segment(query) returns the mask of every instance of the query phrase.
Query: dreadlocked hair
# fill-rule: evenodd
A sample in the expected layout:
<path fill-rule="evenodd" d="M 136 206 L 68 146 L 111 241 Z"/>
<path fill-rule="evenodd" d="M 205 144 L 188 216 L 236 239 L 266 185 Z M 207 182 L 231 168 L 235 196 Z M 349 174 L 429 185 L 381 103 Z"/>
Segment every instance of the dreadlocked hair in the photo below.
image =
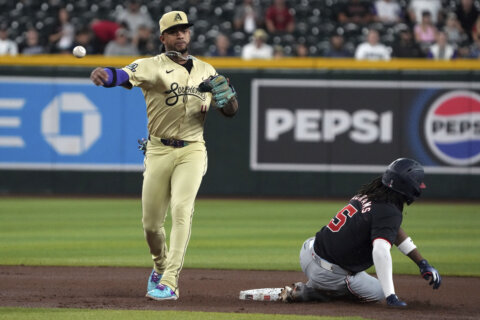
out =
<path fill-rule="evenodd" d="M 357 192 L 357 194 L 366 195 L 368 199 L 376 202 L 391 203 L 398 207 L 400 211 L 403 211 L 403 205 L 406 200 L 405 196 L 384 185 L 382 182 L 382 176 L 379 176 L 370 182 L 362 186 Z"/>

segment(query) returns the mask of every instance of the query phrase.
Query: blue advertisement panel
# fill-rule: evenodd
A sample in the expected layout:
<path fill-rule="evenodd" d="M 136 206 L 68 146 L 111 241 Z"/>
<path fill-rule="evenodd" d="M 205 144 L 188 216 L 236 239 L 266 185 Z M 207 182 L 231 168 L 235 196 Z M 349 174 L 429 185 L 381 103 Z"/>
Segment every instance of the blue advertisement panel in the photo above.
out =
<path fill-rule="evenodd" d="M 143 167 L 143 154 L 137 150 L 137 140 L 147 135 L 145 103 L 140 89 L 106 88 L 94 86 L 88 79 L 66 78 L 52 78 L 0 77 L 0 169 L 45 169 L 92 170 L 113 171 L 124 170 L 141 171 Z"/>

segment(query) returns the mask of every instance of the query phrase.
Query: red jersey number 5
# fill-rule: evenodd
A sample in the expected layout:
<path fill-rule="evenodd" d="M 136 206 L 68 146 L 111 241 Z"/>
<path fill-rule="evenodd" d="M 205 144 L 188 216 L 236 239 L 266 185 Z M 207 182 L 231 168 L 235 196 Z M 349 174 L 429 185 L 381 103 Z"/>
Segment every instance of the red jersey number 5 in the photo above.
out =
<path fill-rule="evenodd" d="M 357 211 L 357 209 L 350 204 L 349 204 L 338 212 L 334 218 L 330 221 L 327 227 L 333 232 L 338 232 L 343 226 L 346 222 L 347 220 L 347 216 L 352 217 Z"/>

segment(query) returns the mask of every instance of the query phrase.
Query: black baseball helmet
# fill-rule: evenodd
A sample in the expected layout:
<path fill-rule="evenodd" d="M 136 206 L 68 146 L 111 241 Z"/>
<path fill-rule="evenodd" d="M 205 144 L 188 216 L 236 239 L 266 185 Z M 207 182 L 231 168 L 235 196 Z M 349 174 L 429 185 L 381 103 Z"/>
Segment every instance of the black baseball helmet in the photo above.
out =
<path fill-rule="evenodd" d="M 424 181 L 424 170 L 421 164 L 414 160 L 406 158 L 399 158 L 390 164 L 382 177 L 382 183 L 389 188 L 405 196 L 407 205 L 409 205 L 421 195 L 421 191 L 426 188 Z"/>

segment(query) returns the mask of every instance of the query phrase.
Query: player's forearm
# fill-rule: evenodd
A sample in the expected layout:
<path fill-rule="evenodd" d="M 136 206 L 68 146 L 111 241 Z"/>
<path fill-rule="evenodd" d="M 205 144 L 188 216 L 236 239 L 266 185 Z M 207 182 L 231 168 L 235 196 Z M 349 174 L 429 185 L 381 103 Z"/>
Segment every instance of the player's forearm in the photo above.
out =
<path fill-rule="evenodd" d="M 109 68 L 96 67 L 91 73 L 90 78 L 94 84 L 98 86 L 111 87 L 129 84 L 129 78 L 128 74 L 124 71 L 120 69 L 116 69 L 108 67 Z"/>
<path fill-rule="evenodd" d="M 418 265 L 419 262 L 423 260 L 423 258 L 418 249 L 415 249 L 411 251 L 407 256 Z"/>
<path fill-rule="evenodd" d="M 220 109 L 223 115 L 227 116 L 228 117 L 233 117 L 236 113 L 238 110 L 238 102 L 235 96 L 233 98 L 229 100 L 227 104 L 222 108 Z"/>
<path fill-rule="evenodd" d="M 423 258 L 413 241 L 406 233 L 401 227 L 398 232 L 397 237 L 394 243 L 398 248 L 401 252 L 408 256 L 411 260 L 418 264 Z"/>
<path fill-rule="evenodd" d="M 124 70 L 120 69 L 116 69 L 111 67 L 104 68 L 108 75 L 108 80 L 104 83 L 103 87 L 110 87 L 119 86 L 124 84 L 129 81 L 129 77 L 128 75 Z"/>

